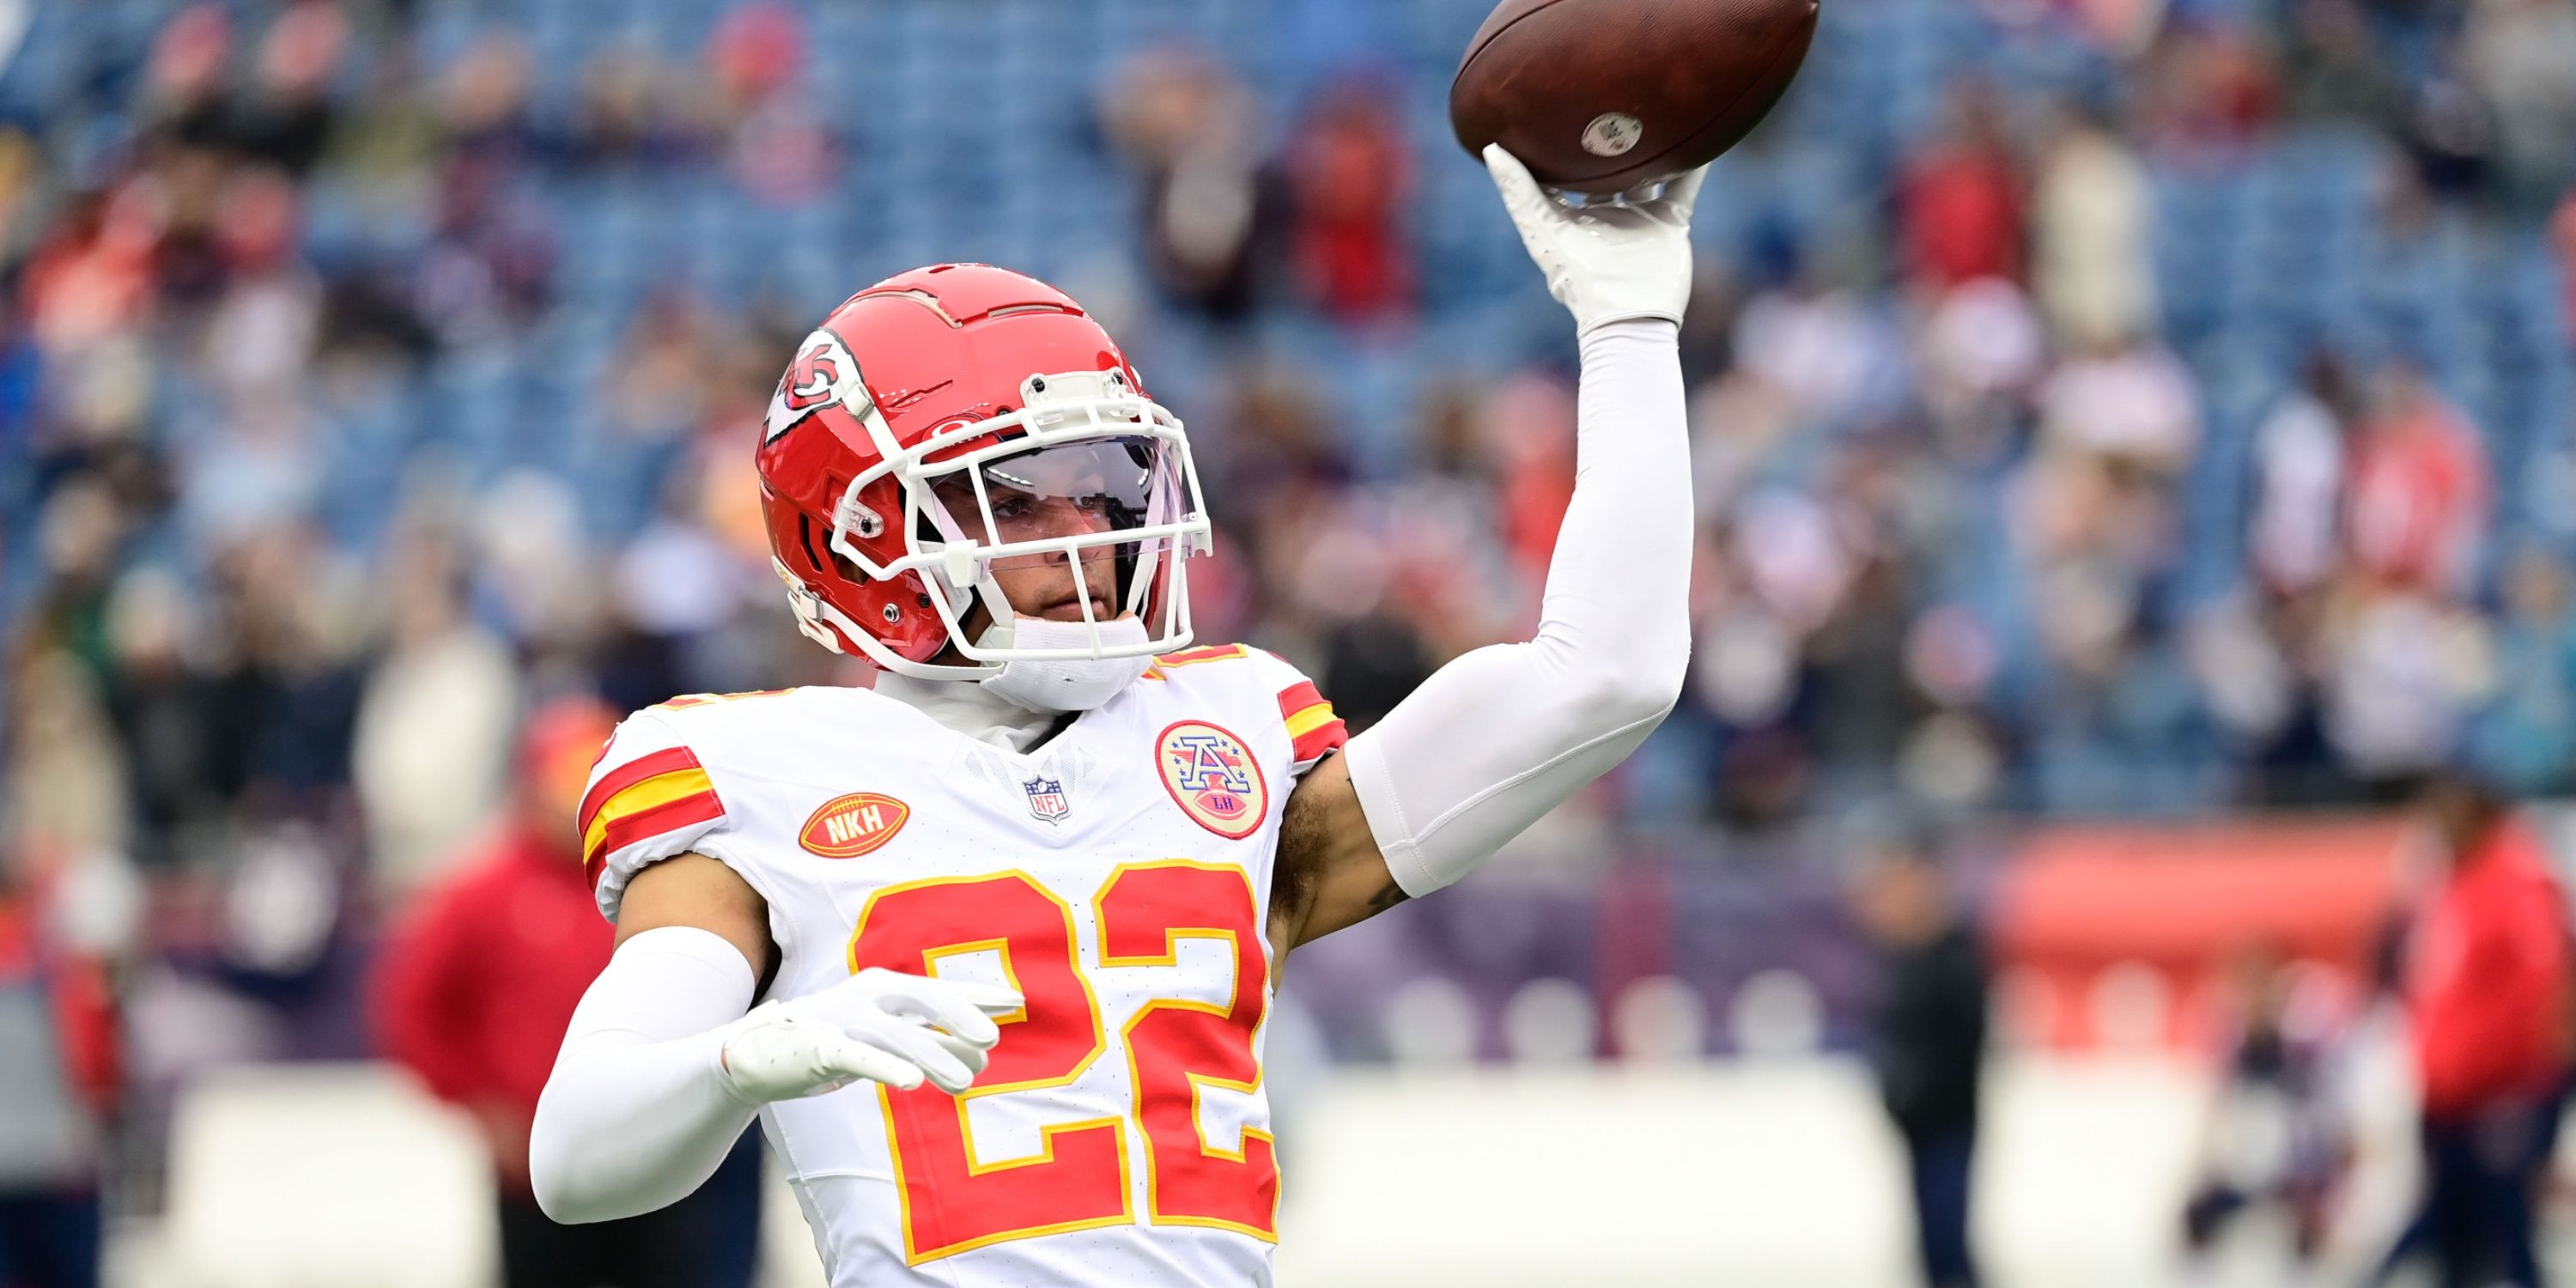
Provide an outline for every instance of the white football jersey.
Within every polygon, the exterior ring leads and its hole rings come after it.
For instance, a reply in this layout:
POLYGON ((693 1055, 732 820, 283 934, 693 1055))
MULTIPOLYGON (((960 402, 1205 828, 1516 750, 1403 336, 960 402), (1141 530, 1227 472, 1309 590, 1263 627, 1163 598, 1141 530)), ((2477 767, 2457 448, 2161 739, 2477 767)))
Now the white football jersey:
POLYGON ((870 967, 1011 984, 1025 996, 973 1088, 956 1098, 928 1085, 906 1093, 870 1083, 765 1108, 763 1129, 791 1179, 834 1285, 1191 1285, 1268 1283, 1279 1189, 1260 1062, 1271 989, 1267 910, 1281 813, 1295 779, 1343 741, 1343 727, 1309 681, 1273 654, 1229 644, 1170 654, 1114 698, 1025 755, 972 739, 869 690, 824 688, 677 699, 630 716, 605 750, 581 809, 584 848, 602 910, 612 921, 634 872, 690 850, 727 863, 764 898, 783 964, 766 997, 801 997, 870 967))

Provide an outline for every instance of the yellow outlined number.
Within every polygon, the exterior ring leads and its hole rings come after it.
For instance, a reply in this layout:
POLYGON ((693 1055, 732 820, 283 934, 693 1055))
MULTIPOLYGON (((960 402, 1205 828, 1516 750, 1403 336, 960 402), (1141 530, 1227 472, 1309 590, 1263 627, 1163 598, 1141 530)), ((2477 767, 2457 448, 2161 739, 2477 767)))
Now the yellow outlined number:
MULTIPOLYGON (((1098 1002, 1078 965, 1070 907, 1025 872, 1013 870, 970 878, 942 878, 894 885, 875 893, 861 913, 849 947, 849 965, 933 974, 940 958, 994 951, 1027 1005, 998 1022, 1008 1027, 976 1085, 956 1098, 927 1085, 909 1092, 878 1088, 897 1175, 908 1263, 917 1264, 997 1242, 1134 1222, 1123 1116, 1049 1125, 1039 1154, 1021 1159, 978 1161, 966 1103, 979 1096, 1070 1084, 1107 1050, 1098 1002)), ((1198 1128, 1200 1091, 1211 1086, 1249 1093, 1260 1085, 1252 1038, 1267 1009, 1267 978, 1249 879, 1241 868, 1175 860, 1119 867, 1093 899, 1103 966, 1176 965, 1179 939, 1204 938, 1227 943, 1236 963, 1232 994, 1226 1004, 1157 999, 1143 1006, 1123 1031, 1148 1162, 1147 1189, 1153 1223, 1220 1227, 1275 1241, 1278 1178, 1269 1135, 1247 1128, 1238 1151, 1208 1144, 1198 1128)))
POLYGON ((1177 966, 1180 939, 1203 938, 1225 943, 1234 961, 1233 986, 1226 1004, 1159 998, 1143 1005, 1123 1029, 1138 1117, 1147 1142, 1149 1207, 1155 1224, 1221 1227, 1275 1242, 1279 1190, 1273 1138, 1247 1126, 1238 1151, 1207 1142, 1200 1126, 1200 1094, 1209 1086, 1249 1094, 1259 1087, 1260 1072, 1252 1041, 1267 1007, 1266 959, 1255 929, 1256 911, 1248 876, 1240 867, 1174 860, 1120 867, 1094 899, 1102 966, 1177 966))
POLYGON ((860 916, 848 950, 852 972, 875 966, 932 974, 940 957, 998 949, 1006 972, 1027 1002, 1016 1016, 997 1017, 1005 1034, 975 1086, 956 1098, 928 1084, 909 1092, 878 1088, 897 1173, 908 1262, 915 1264, 995 1242, 1131 1222, 1123 1117, 1059 1124, 1043 1129, 1041 1152, 1028 1158, 979 1162, 972 1145, 967 1102, 980 1096, 1070 1084, 1107 1049, 1096 1002, 1075 962, 1071 909, 1024 872, 1008 871, 978 878, 929 880, 889 886, 872 896, 860 916))

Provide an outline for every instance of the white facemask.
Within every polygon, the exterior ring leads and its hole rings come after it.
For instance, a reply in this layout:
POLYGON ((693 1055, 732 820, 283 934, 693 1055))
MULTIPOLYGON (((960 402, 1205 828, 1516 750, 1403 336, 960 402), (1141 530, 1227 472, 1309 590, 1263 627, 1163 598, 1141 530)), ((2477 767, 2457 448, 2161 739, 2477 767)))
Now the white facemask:
MULTIPOLYGON (((1141 654, 1133 656, 1060 660, 1008 660, 997 673, 978 682, 983 689, 1021 707, 1036 711, 1081 712, 1100 707, 1152 665, 1154 658, 1141 654)), ((1071 649, 1091 646, 1090 627, 1083 622, 1019 616, 1010 628, 992 627, 977 644, 986 648, 1071 649)), ((1144 621, 1130 616, 1099 624, 1100 642, 1106 646, 1139 645, 1149 639, 1144 621)))

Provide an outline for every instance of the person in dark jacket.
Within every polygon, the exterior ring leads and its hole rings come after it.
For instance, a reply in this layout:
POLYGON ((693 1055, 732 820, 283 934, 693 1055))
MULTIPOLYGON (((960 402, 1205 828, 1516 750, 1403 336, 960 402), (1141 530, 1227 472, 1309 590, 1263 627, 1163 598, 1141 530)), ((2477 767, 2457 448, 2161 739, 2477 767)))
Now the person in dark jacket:
POLYGON ((1882 985, 1873 1018, 1873 1058, 1883 1102, 1907 1149, 1922 1277, 1933 1288, 1961 1288, 1979 1283, 1969 1246, 1969 1199, 1987 1021, 1989 975, 1983 942, 1953 898, 1932 837, 1918 830, 1880 841, 1854 891, 1857 917, 1882 952, 1882 985))

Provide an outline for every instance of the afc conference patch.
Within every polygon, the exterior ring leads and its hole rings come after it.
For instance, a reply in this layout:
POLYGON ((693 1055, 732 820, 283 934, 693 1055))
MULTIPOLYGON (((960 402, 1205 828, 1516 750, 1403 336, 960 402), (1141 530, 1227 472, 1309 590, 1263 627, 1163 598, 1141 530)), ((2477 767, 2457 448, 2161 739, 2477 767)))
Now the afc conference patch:
POLYGON ((1162 781, 1174 802, 1192 819, 1215 834, 1233 840, 1245 839, 1261 826, 1268 806, 1266 781, 1259 765, 1244 742, 1223 728, 1200 721, 1181 721, 1167 727, 1157 739, 1156 756, 1162 781))
POLYGON ((1032 816, 1044 822, 1053 823, 1061 821, 1069 814, 1069 803, 1058 780, 1034 776, 1023 783, 1032 816))

